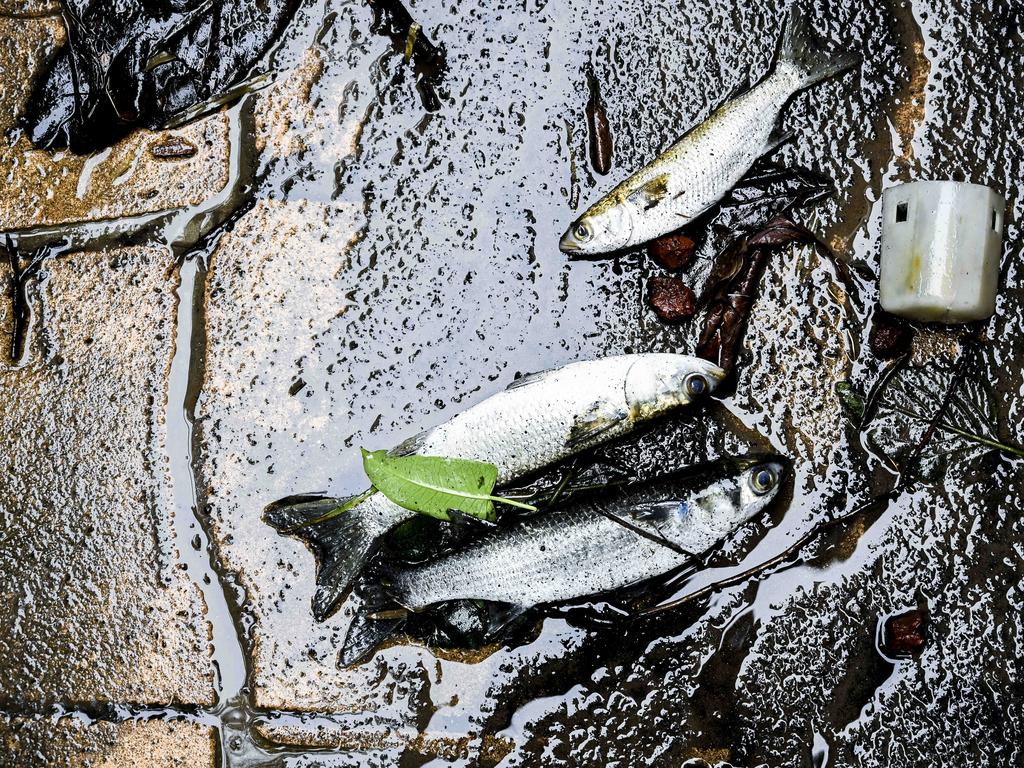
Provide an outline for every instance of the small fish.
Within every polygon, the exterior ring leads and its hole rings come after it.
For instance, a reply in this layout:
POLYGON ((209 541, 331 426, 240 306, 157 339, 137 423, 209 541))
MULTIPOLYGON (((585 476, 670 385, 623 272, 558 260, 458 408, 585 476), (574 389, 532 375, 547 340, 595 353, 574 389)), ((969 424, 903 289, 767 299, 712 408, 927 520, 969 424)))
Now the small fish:
POLYGON ((678 229, 712 207, 742 178, 756 160, 791 137, 780 125, 781 111, 796 93, 820 81, 856 65, 860 58, 852 54, 831 59, 815 47, 805 20, 793 6, 771 73, 756 86, 721 106, 703 123, 696 127, 654 161, 624 181, 579 217, 561 237, 560 248, 565 253, 588 255, 605 253, 639 245, 678 229))
POLYGON ((783 456, 749 456, 725 459, 700 469, 673 473, 650 483, 603 490, 600 496, 577 502, 560 511, 537 515, 486 534, 467 546, 419 566, 383 570, 356 587, 362 602, 343 642, 341 664, 356 663, 401 628, 411 614, 434 608, 444 613, 458 613, 470 601, 487 601, 493 630, 499 630, 534 606, 568 601, 628 587, 668 573, 692 561, 762 511, 776 495, 790 464, 783 456))
MULTIPOLYGON (((391 452, 395 455, 418 454, 485 461, 497 466, 499 487, 570 456, 626 434, 639 425, 712 393, 725 373, 715 365, 687 355, 648 353, 607 357, 574 363, 556 370, 523 376, 508 387, 438 426, 406 441, 391 452)), ((263 518, 280 533, 301 537, 312 549, 317 559, 316 590, 313 600, 313 614, 319 621, 328 617, 387 532, 416 514, 393 503, 380 493, 374 493, 341 514, 326 520, 318 519, 345 503, 345 499, 306 496, 288 497, 268 507, 263 518)))

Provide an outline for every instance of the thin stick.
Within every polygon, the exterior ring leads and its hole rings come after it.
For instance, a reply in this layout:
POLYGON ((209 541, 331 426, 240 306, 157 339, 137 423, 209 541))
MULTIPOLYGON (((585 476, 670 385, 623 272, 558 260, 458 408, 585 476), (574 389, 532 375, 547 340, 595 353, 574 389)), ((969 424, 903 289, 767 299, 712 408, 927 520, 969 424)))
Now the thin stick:
POLYGON ((667 611, 688 603, 702 599, 726 587, 740 583, 760 574, 784 562, 817 537, 828 530, 844 523, 882 503, 888 504, 900 494, 898 487, 888 494, 873 499, 840 516, 818 524, 813 527, 794 543, 778 554, 752 567, 732 576, 716 582, 671 602, 665 603, 640 611, 636 616, 645 616, 667 611))
POLYGON ((646 530, 623 518, 597 505, 593 506, 601 515, 640 536, 667 548, 692 560, 694 556, 673 542, 665 538, 646 530))

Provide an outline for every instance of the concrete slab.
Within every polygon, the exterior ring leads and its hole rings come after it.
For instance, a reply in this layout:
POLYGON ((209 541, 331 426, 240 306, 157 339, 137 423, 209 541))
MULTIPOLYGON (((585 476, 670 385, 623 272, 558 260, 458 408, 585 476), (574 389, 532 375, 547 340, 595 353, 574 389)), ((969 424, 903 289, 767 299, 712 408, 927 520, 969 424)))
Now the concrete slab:
MULTIPOLYGON (((16 711, 82 704, 88 708, 108 703, 205 705, 213 702, 213 671, 202 596, 176 550, 174 525, 194 525, 194 521, 173 519, 165 422, 168 371, 174 344, 177 275, 167 249, 139 247, 65 256, 47 262, 29 295, 34 317, 26 364, 15 368, 7 358, 12 330, 10 301, 0 302, 0 325, 5 357, 0 369, 5 395, 0 411, 4 463, 0 571, 3 617, 0 644, 5 680, 0 706, 16 711)), ((170 134, 138 132, 110 150, 87 158, 34 151, 17 134, 0 149, 5 185, 0 201, 0 230, 83 220, 92 221, 196 204, 223 186, 226 176, 226 118, 216 117, 170 134), (193 158, 159 160, 150 149, 173 135, 197 147, 193 158)), ((11 10, 15 17, 0 20, 2 130, 10 131, 28 95, 33 74, 64 35, 60 20, 38 5, 11 10)), ((6 261, 0 269, 5 286, 11 277, 6 261)))
POLYGON ((217 764, 213 728, 189 722, 85 722, 71 718, 53 719, 34 719, 0 716, 0 765, 4 768, 48 768, 59 765, 68 768, 212 768, 217 764))
MULTIPOLYGON (((173 131, 138 131, 108 150, 84 158, 65 151, 55 153, 33 150, 25 135, 0 144, 0 168, 5 169, 4 192, 0 199, 0 230, 5 231, 41 225, 109 219, 198 204, 223 187, 227 179, 227 120, 216 116, 173 131), (173 138, 196 147, 192 157, 159 158, 153 150, 173 138)), ((0 71, 5 72, 0 89, 0 131, 11 131, 30 94, 34 75, 40 69, 48 53, 63 43, 64 29, 58 16, 38 18, 0 18, 0 71)))
MULTIPOLYGON (((165 249, 137 248, 102 254, 76 254, 47 264, 28 363, 18 369, 3 361, 0 375, 4 396, 0 405, 0 461, 4 468, 0 483, 0 657, 5 683, 0 692, 0 707, 16 711, 82 703, 207 704, 213 697, 208 628, 199 589, 177 563, 171 510, 164 425, 166 378, 173 342, 175 276, 167 273, 172 263, 165 249)), ((10 304, 0 301, 0 325, 5 353, 9 348, 10 304)))

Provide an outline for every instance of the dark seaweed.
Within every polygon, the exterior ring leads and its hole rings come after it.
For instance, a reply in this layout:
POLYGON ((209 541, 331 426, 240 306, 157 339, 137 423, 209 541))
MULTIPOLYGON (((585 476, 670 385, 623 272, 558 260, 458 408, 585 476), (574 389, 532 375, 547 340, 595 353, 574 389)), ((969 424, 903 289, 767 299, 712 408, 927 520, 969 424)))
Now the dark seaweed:
POLYGON ((715 224, 734 232, 750 232, 761 228, 765 221, 785 214, 795 208, 810 206, 834 192, 834 184, 829 178, 813 170, 798 166, 786 167, 761 159, 721 202, 721 215, 716 217, 715 224))
POLYGON ((136 127, 160 128, 180 113, 213 100, 242 81, 282 31, 297 7, 297 0, 265 0, 257 4, 240 0, 207 0, 188 9, 176 3, 135 0, 62 0, 61 6, 68 42, 57 54, 30 97, 22 122, 34 146, 45 149, 68 148, 81 155, 109 146, 136 127))
MULTIPOLYGON (((828 178, 812 170, 798 166, 786 167, 763 159, 758 161, 739 183, 712 209, 684 227, 648 244, 648 255, 668 270, 688 270, 687 283, 696 291, 698 308, 706 306, 714 296, 715 291, 734 277, 742 266, 736 246, 738 241, 764 227, 766 223, 779 216, 791 216, 794 210, 813 205, 834 191, 834 185, 828 178)), ((833 262, 841 279, 852 293, 857 287, 844 262, 837 259, 833 262)))
POLYGON ((711 303, 696 351, 697 355, 715 363, 728 372, 733 369, 748 319, 768 260, 772 253, 791 243, 812 243, 817 241, 814 235, 804 228, 782 217, 778 217, 769 222, 760 230, 735 242, 733 248, 722 257, 737 265, 735 271, 719 288, 718 296, 711 303))

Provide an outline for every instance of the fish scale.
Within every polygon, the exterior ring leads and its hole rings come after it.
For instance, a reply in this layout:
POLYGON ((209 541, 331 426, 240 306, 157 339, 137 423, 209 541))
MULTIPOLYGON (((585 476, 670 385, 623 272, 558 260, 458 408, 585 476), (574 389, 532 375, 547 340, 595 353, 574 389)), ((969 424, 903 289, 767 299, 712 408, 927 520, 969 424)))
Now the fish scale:
POLYGON ((513 535, 497 535, 454 562, 447 560, 401 573, 394 578, 390 590, 402 605, 416 611, 437 602, 485 597, 490 600, 520 605, 555 602, 635 583, 683 565, 691 558, 642 537, 592 509, 549 514, 536 521, 519 525, 513 535))
MULTIPOLYGON (((571 365, 554 373, 541 389, 522 387, 498 393, 482 403, 429 432, 416 452, 423 455, 442 455, 490 462, 497 467, 499 484, 564 458, 568 452, 566 443, 575 419, 596 403, 607 403, 611 411, 629 412, 624 387, 626 374, 632 362, 627 356, 571 365)), ((629 422, 625 420, 604 437, 611 438, 628 430, 629 422)))

